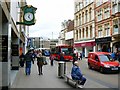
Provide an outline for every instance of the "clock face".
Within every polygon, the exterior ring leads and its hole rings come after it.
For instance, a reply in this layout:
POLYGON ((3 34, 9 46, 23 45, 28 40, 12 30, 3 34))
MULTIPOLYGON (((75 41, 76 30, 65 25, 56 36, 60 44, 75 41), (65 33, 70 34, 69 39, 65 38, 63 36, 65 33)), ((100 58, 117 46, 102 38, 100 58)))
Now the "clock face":
POLYGON ((24 18, 26 21, 31 21, 33 18, 33 14, 29 12, 30 13, 25 13, 24 18))

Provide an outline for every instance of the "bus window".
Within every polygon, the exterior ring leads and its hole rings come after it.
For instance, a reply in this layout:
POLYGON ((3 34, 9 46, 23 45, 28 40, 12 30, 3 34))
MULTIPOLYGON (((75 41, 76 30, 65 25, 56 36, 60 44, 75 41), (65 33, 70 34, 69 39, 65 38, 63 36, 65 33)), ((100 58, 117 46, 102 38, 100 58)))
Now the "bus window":
POLYGON ((51 54, 55 54, 56 52, 55 48, 52 48, 51 50, 51 54))
POLYGON ((71 48, 61 48, 61 52, 64 52, 66 54, 64 55, 69 55, 73 53, 73 49, 71 48))

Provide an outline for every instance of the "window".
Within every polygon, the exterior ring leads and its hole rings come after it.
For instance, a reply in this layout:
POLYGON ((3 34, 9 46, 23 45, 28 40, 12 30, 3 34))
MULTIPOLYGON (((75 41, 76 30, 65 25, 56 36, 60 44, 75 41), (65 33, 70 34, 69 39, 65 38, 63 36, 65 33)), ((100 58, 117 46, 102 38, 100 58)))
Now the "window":
POLYGON ((98 61, 99 61, 98 57, 99 56, 95 55, 95 60, 98 61))
POLYGON ((97 13, 97 21, 101 21, 102 19, 102 10, 99 10, 97 13))
POLYGON ((118 7, 120 6, 117 6, 117 4, 113 6, 112 9, 112 14, 114 14, 118 12, 118 7))
POLYGON ((78 16, 76 16, 76 26, 78 26, 78 16))
POLYGON ((81 26, 81 21, 82 23, 81 18, 81 13, 79 16, 79 22, 81 26))
POLYGON ((90 38, 92 38, 92 26, 90 26, 90 38))
POLYGON ((86 19, 86 23, 88 20, 88 11, 86 9, 86 15, 85 13, 86 19))
POLYGON ((83 7, 83 3, 81 1, 79 4, 80 9, 84 8, 83 7))
POLYGON ((76 30, 76 40, 78 40, 78 30, 76 30))
POLYGON ((79 31, 79 38, 81 38, 81 28, 79 31))
POLYGON ((113 33, 118 33, 119 28, 118 27, 118 20, 117 19, 113 21, 113 33))
POLYGON ((84 11, 82 14, 82 25, 84 22, 84 11))
POLYGON ((105 55, 99 55, 100 61, 104 62, 108 61, 112 61, 113 60, 111 56, 112 55, 107 55, 103 54, 105 55))
POLYGON ((110 7, 106 7, 108 8, 104 8, 104 19, 105 19, 110 17, 110 7))
POLYGON ((83 29, 83 39, 84 37, 84 27, 83 29))
POLYGON ((98 37, 101 37, 102 35, 102 30, 99 30, 98 33, 98 37))
POLYGON ((98 26, 98 37, 102 37, 102 26, 98 26))
POLYGON ((118 8, 118 12, 120 12, 120 0, 119 1, 118 8))
POLYGON ((102 0, 96 0, 96 5, 97 7, 101 5, 102 4, 102 0))
POLYGON ((86 27, 86 38, 88 38, 88 27, 86 27))
POLYGON ((105 26, 105 36, 109 36, 110 34, 110 28, 109 24, 105 24, 104 28, 105 26))
POLYGON ((76 12, 79 11, 79 4, 77 2, 75 5, 75 10, 76 12))
POLYGON ((89 11, 89 20, 92 20, 92 8, 90 8, 89 11))

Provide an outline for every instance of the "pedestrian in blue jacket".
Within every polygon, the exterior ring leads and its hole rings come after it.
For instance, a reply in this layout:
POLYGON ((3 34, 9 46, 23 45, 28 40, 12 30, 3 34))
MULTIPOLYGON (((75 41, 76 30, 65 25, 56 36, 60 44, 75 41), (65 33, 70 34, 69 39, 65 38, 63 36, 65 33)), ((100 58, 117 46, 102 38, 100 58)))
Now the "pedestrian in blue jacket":
POLYGON ((26 64, 25 71, 26 75, 30 75, 31 71, 31 63, 33 63, 34 62, 32 57, 33 51, 34 50, 28 50, 28 51, 25 55, 25 60, 26 64))
POLYGON ((85 76, 84 78, 83 76, 80 69, 77 61, 75 61, 73 67, 72 66, 71 76, 73 80, 78 80, 80 85, 83 87, 84 83, 85 85, 86 80, 85 76))

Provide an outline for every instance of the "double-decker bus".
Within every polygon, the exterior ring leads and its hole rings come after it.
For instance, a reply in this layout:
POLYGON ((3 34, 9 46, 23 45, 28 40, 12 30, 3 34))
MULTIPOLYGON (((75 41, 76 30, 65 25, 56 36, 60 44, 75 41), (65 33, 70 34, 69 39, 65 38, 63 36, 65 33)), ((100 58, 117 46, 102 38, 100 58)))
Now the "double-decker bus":
POLYGON ((73 59, 73 53, 74 51, 73 46, 65 45, 61 45, 57 46, 55 48, 51 48, 51 53, 50 58, 54 58, 54 60, 58 60, 59 62, 60 58, 60 55, 63 51, 64 53, 64 57, 65 61, 72 61, 73 59))

